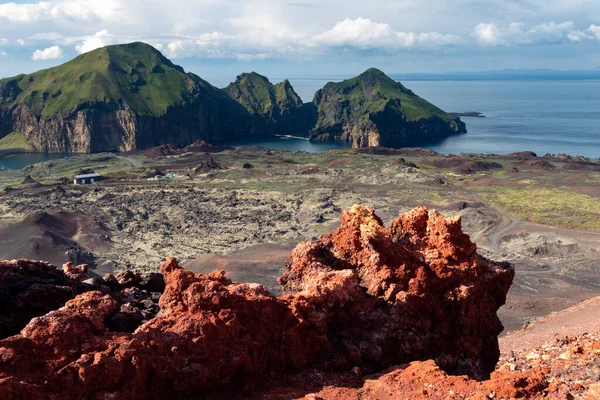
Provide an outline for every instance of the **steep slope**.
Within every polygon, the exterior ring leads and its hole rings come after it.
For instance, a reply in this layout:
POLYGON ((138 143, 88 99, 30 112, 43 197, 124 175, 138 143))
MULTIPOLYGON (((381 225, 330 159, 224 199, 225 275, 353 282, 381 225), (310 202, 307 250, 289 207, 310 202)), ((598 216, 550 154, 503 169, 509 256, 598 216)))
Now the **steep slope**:
POLYGON ((272 133, 308 133, 314 126, 316 122, 316 113, 313 104, 304 104, 287 79, 274 85, 265 77, 254 72, 243 74, 237 77, 235 82, 231 83, 225 90, 229 96, 244 107, 253 116, 253 127, 257 133, 267 134, 272 133))
POLYGON ((246 111, 219 90, 197 76, 175 65, 154 48, 144 43, 133 43, 125 45, 109 46, 82 55, 60 66, 26 75, 0 80, 0 138, 14 132, 24 133, 35 150, 46 152, 76 152, 123 151, 149 147, 164 143, 187 145, 198 139, 220 139, 249 131, 250 121, 246 111))
POLYGON ((415 94, 377 69, 369 69, 358 77, 338 83, 329 83, 315 95, 314 103, 318 111, 318 120, 316 126, 311 133, 311 139, 317 141, 341 140, 351 142, 356 148, 373 146, 396 147, 419 144, 461 133, 466 133, 466 127, 460 119, 443 111, 415 94))

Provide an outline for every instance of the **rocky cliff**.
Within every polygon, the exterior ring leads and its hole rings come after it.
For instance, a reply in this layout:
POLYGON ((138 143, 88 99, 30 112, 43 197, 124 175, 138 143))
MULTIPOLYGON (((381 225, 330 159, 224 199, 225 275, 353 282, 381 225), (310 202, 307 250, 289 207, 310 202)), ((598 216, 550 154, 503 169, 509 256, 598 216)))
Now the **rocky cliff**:
POLYGON ((0 80, 0 138, 14 132, 23 133, 37 152, 80 152, 125 151, 147 148, 167 143, 182 147, 200 139, 208 141, 221 140, 237 135, 249 134, 252 130, 252 120, 245 109, 220 90, 193 74, 185 72, 150 46, 140 42, 126 45, 110 46, 84 54, 60 66, 28 75, 21 75, 14 78, 0 80))
POLYGON ((349 142, 356 148, 379 146, 396 148, 433 142, 458 134, 466 133, 466 126, 458 117, 443 111, 415 94, 377 69, 369 69, 358 77, 338 83, 328 83, 324 88, 317 92, 313 101, 318 111, 318 121, 310 136, 313 141, 328 141, 337 140, 349 142))
POLYGON ((140 42, 101 48, 82 55, 60 66, 30 74, 0 80, 0 139, 14 132, 24 135, 28 143, 38 152, 62 152, 83 153, 145 149, 165 144, 184 147, 198 140, 210 142, 224 141, 235 136, 266 134, 310 134, 311 139, 317 141, 343 140, 352 143, 354 147, 380 146, 395 147, 421 144, 466 132, 465 125, 458 118, 439 109, 374 68, 355 78, 339 83, 330 83, 317 93, 312 103, 303 103, 288 80, 272 85, 267 78, 256 73, 243 74, 222 91, 192 73, 187 73, 149 45, 140 42))
MULTIPOLYGON (((499 358, 497 335, 503 329, 495 313, 503 303, 515 272, 509 264, 496 264, 477 255, 475 245, 461 232, 460 219, 446 219, 436 212, 421 208, 399 217, 386 229, 372 209, 357 206, 342 214, 340 229, 314 242, 297 246, 281 280, 286 294, 276 299, 260 285, 232 283, 220 270, 208 275, 195 274, 179 267, 173 258, 161 265, 165 287, 141 287, 142 279, 135 274, 85 281, 92 288, 68 301, 65 306, 33 319, 16 335, 0 341, 0 391, 6 399, 27 398, 53 399, 66 398, 186 398, 211 395, 232 398, 248 392, 263 393, 281 384, 313 387, 326 378, 356 386, 362 374, 376 373, 392 366, 418 360, 436 359, 438 374, 458 373, 477 378, 489 377, 499 358), (152 311, 153 297, 147 294, 153 290, 163 291, 159 301, 160 312, 152 311)), ((65 265, 65 276, 79 279, 85 268, 65 265)), ((14 263, 0 265, 0 270, 14 271, 14 263)))
POLYGON ((253 128, 256 133, 269 134, 287 134, 291 133, 306 134, 316 125, 316 111, 312 103, 304 104, 287 79, 274 86, 267 78, 253 72, 239 75, 234 82, 224 89, 229 96, 244 107, 253 117, 253 128))

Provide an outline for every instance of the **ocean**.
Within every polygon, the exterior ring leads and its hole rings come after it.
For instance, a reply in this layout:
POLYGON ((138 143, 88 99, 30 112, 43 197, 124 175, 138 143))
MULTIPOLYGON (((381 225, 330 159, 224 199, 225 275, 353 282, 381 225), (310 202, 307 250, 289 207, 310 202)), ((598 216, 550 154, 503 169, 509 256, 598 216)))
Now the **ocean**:
MULTIPOLYGON (((472 153, 503 154, 529 150, 541 155, 548 153, 600 158, 600 80, 540 81, 420 81, 403 81, 404 85, 420 96, 449 112, 481 112, 486 118, 462 117, 467 126, 468 134, 449 138, 437 143, 421 146, 445 154, 472 153)), ((317 152, 348 147, 342 143, 311 143, 301 138, 268 136, 229 142, 233 146, 245 146, 250 145, 295 151, 317 152)), ((63 155, 25 154, 0 158, 0 169, 19 169, 32 163, 67 156, 63 155)), ((342 79, 290 78, 290 82, 305 102, 312 100, 315 92, 329 81, 342 79)), ((221 88, 226 82, 210 81, 221 88)), ((273 83, 283 79, 271 79, 273 83)))
MULTIPOLYGON (((448 112, 481 112, 487 118, 461 117, 467 126, 468 134, 454 137, 423 147, 446 154, 471 153, 491 153, 504 154, 526 150, 533 151, 539 155, 561 153, 596 158, 600 158, 600 80, 572 80, 568 81, 402 81, 404 85, 422 97, 448 112)), ((297 78, 289 80, 303 100, 308 101, 328 80, 297 78)))

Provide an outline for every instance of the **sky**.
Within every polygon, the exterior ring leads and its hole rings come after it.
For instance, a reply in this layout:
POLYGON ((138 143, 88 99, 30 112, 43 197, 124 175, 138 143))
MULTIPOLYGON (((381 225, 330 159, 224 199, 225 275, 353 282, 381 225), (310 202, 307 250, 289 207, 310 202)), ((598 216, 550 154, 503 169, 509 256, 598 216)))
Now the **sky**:
POLYGON ((52 0, 34 2, 0 2, 0 77, 12 76, 61 64, 81 54, 106 45, 142 41, 153 45, 176 63, 210 81, 225 84, 241 72, 256 71, 271 77, 288 77, 311 76, 327 77, 357 74, 370 67, 377 67, 388 73, 429 73, 546 68, 568 70, 594 69, 600 67, 600 0, 265 0, 52 0))

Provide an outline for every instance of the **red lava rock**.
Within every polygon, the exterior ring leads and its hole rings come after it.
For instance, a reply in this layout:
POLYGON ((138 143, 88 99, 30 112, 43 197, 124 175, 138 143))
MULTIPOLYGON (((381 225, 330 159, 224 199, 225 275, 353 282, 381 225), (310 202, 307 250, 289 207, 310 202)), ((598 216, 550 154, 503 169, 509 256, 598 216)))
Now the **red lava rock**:
POLYGON ((63 265, 62 269, 65 274, 70 278, 78 281, 82 281, 88 278, 88 265, 84 264, 76 266, 74 266, 72 262, 68 262, 63 265))
MULTIPOLYGON (((213 394, 261 390, 276 386, 290 376, 310 372, 308 384, 325 383, 327 375, 348 374, 348 381, 360 379, 357 375, 378 372, 390 366, 434 358, 421 370, 403 369, 388 378, 390 386, 417 373, 413 379, 414 394, 429 391, 420 380, 435 377, 469 385, 468 377, 448 377, 445 371, 486 378, 494 368, 499 356, 497 336, 503 329, 495 313, 503 303, 515 271, 507 264, 496 264, 477 255, 475 245, 460 231, 460 219, 445 219, 436 212, 421 208, 398 218, 387 230, 372 209, 357 206, 342 215, 342 228, 312 243, 301 244, 294 250, 286 271, 280 279, 287 294, 279 298, 272 297, 261 285, 232 283, 221 270, 204 276, 180 268, 174 258, 167 260, 161 268, 165 284, 158 315, 130 333, 109 331, 104 322, 123 309, 115 298, 97 291, 85 293, 68 302, 65 307, 31 321, 19 335, 0 341, 0 393, 7 398, 83 399, 126 398, 130 399, 187 398, 213 394)), ((526 373, 510 377, 519 380, 510 390, 531 390, 543 386, 526 373)), ((360 398, 388 398, 384 387, 374 386, 374 392, 360 398)))
POLYGON ((341 215, 341 228, 315 242, 300 245, 294 250, 287 270, 280 279, 286 292, 295 295, 297 307, 302 306, 303 319, 321 324, 330 347, 337 346, 332 355, 326 353, 323 362, 326 368, 350 369, 357 364, 369 374, 393 365, 418 360, 435 359, 442 368, 453 373, 467 374, 476 378, 486 378, 494 369, 500 355, 497 338, 503 328, 496 314, 497 309, 503 305, 515 271, 510 265, 491 262, 476 254, 476 246, 461 230, 460 218, 446 219, 440 214, 422 207, 400 216, 386 229, 372 209, 356 206, 341 215), (324 288, 331 288, 329 293, 324 293, 324 288))
POLYGON ((414 400, 421 399, 502 399, 531 398, 535 396, 543 397, 543 391, 547 385, 545 378, 544 371, 539 369, 516 373, 509 373, 497 372, 493 373, 490 380, 482 382, 469 379, 465 376, 449 376, 431 360, 423 362, 413 362, 409 365, 398 367, 380 375, 367 377, 361 388, 328 387, 316 393, 312 393, 303 397, 304 400, 321 399, 352 400, 365 399, 387 400, 408 399, 414 400))

